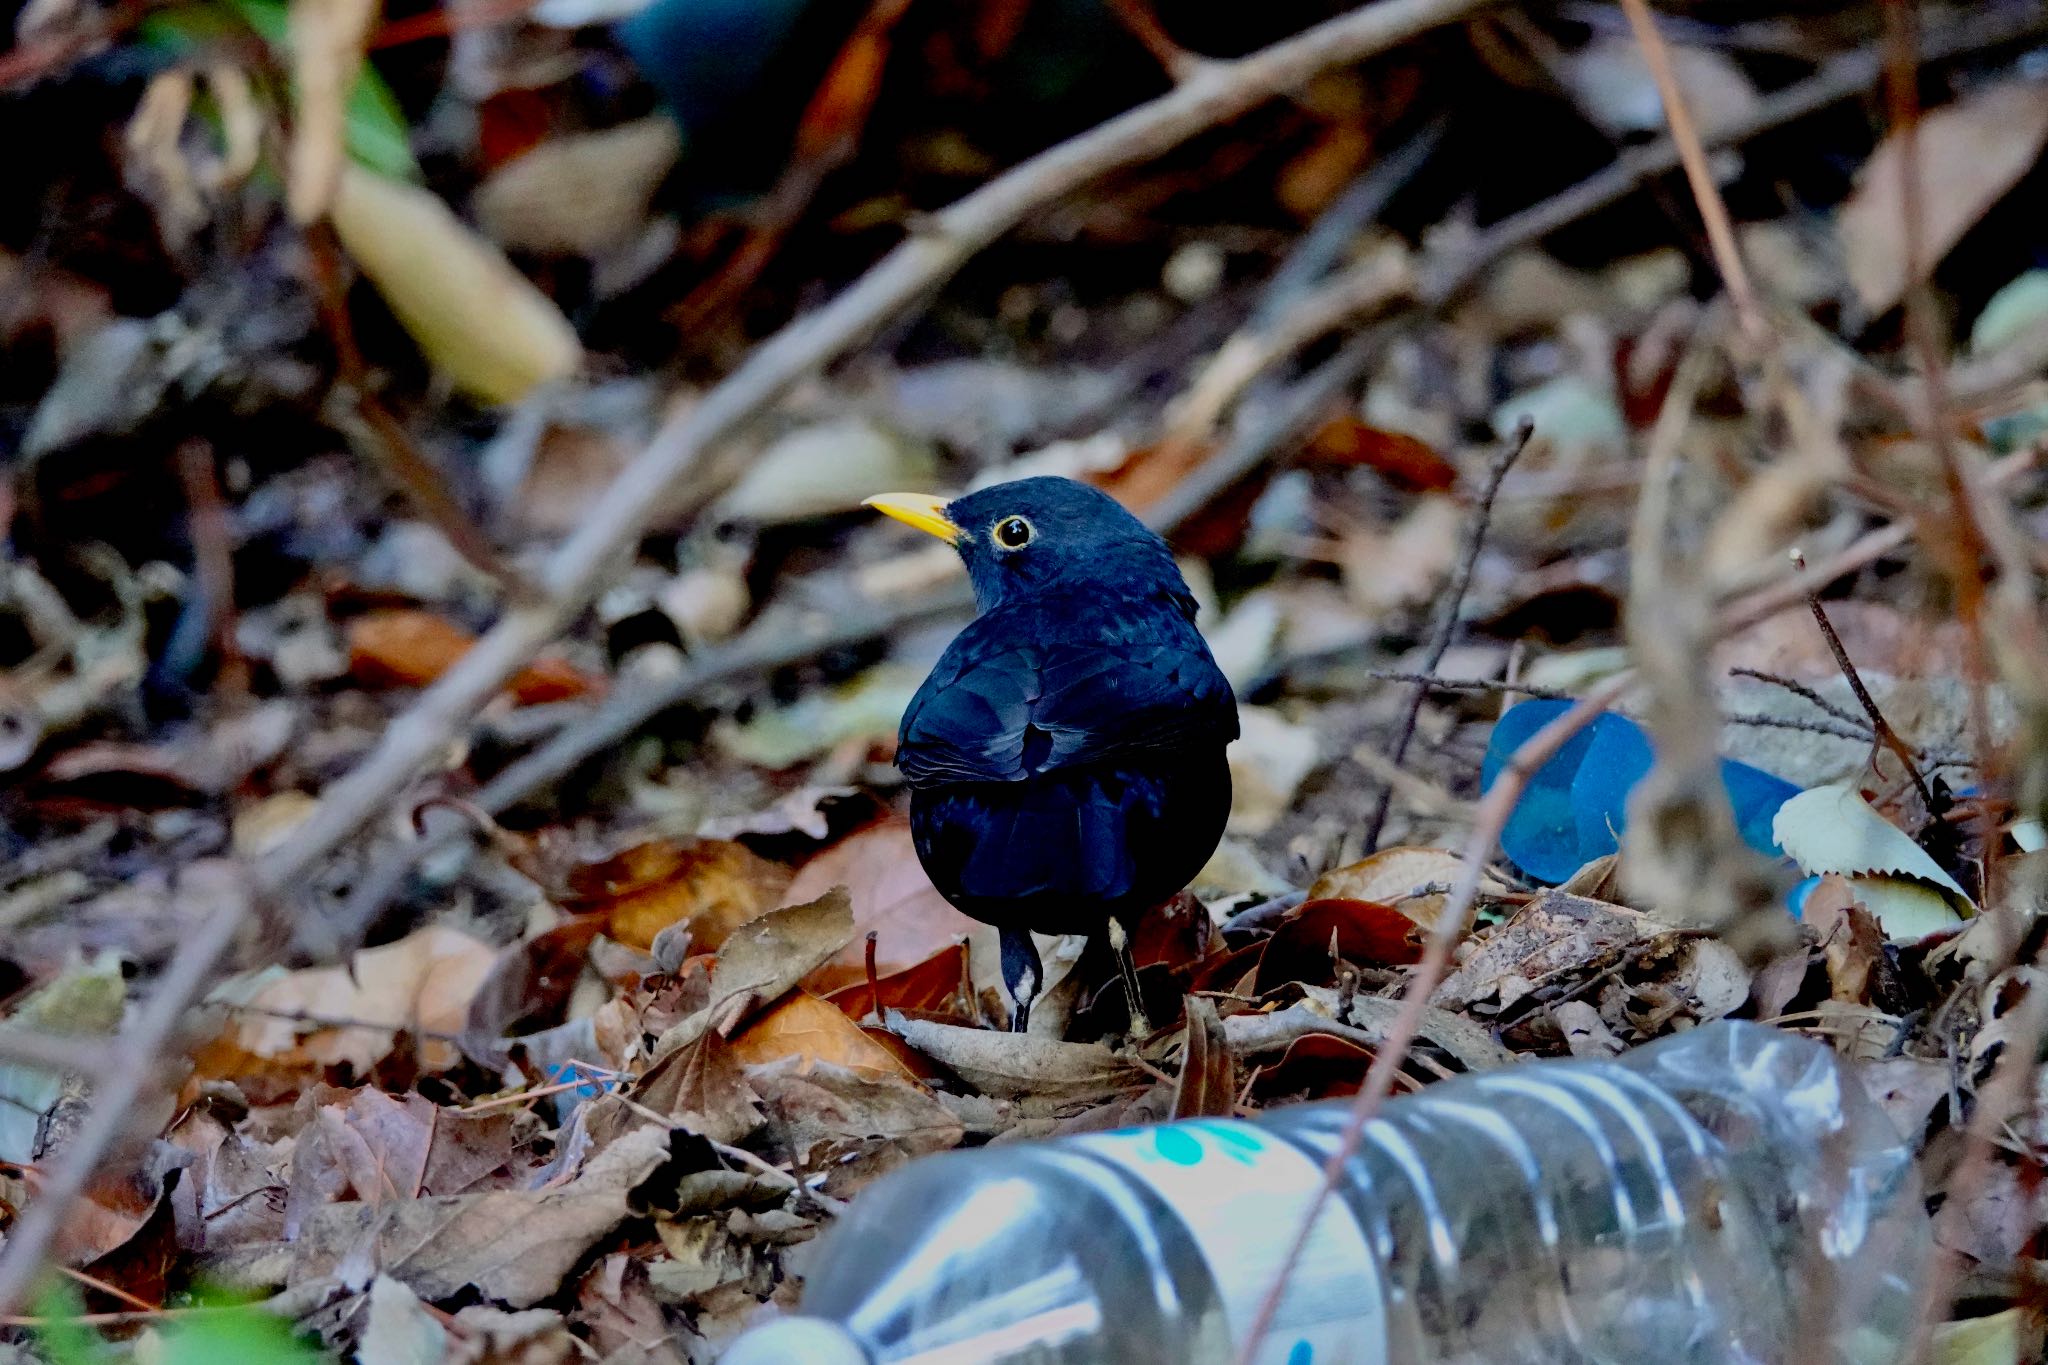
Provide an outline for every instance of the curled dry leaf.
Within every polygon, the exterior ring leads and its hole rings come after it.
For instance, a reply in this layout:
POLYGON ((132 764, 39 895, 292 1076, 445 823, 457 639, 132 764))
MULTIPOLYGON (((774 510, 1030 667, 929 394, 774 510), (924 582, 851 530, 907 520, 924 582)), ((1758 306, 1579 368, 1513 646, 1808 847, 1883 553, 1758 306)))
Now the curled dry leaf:
POLYGON ((924 1013, 966 1012, 971 1008, 973 989, 968 977, 968 951, 966 943, 954 943, 924 961, 885 976, 879 976, 871 988, 865 979, 846 985, 824 997, 856 1021, 894 1009, 924 1013))
MULTIPOLYGON (((464 628, 432 612, 416 609, 392 609, 369 613, 351 622, 346 633, 351 669, 358 681, 371 686, 427 686, 464 657, 477 638, 464 628)), ((599 688, 599 682, 562 659, 541 659, 518 673, 507 687, 523 705, 577 698, 599 688)))
POLYGON ((1176 1120, 1204 1117, 1234 1117, 1238 1084, 1234 1058, 1213 1001, 1190 995, 1186 1002, 1187 1024, 1181 1071, 1176 1084, 1170 1118, 1176 1120))
POLYGON ((911 1018, 891 1010, 886 1027, 983 1094, 1003 1098, 1035 1097, 1068 1100, 1096 1099, 1149 1083, 1145 1071, 1100 1044, 1071 1043, 1037 1036, 994 1032, 911 1018))
POLYGON ((650 950, 657 935, 674 924, 688 929, 693 950, 718 951, 735 929, 776 907, 791 889, 790 872, 735 842, 708 839, 686 844, 663 840, 634 845, 603 861, 581 867, 570 875, 571 907, 605 915, 611 937, 642 950, 650 950))
POLYGON ((430 360, 462 388, 487 403, 513 403, 543 383, 568 377, 582 364, 580 340, 555 304, 513 268, 500 251, 465 226, 433 193, 345 163, 332 204, 332 220, 341 241, 430 360))

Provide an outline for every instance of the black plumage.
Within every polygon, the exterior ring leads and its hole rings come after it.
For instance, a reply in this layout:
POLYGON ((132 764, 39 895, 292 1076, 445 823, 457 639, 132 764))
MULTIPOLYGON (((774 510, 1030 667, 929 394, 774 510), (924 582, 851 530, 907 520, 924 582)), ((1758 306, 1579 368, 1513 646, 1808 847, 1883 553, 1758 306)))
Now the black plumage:
POLYGON ((1164 542, 1107 495, 1070 479, 1032 478, 989 488, 952 501, 898 494, 870 501, 881 510, 954 542, 968 568, 981 613, 949 646, 904 713, 897 760, 912 793, 911 820, 919 857, 937 889, 963 912, 1002 931, 1004 976, 1023 1018, 1043 976, 1029 933, 1107 933, 1138 1014, 1124 925, 1185 887, 1213 851, 1229 814, 1230 780, 1224 751, 1238 730, 1235 698, 1193 623, 1195 603, 1164 542))

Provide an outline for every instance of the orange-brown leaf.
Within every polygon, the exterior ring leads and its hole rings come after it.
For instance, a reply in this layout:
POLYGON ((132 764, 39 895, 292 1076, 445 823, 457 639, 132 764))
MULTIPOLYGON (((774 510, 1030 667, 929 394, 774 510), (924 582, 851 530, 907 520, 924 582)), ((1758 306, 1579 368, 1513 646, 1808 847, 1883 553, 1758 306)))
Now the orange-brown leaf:
POLYGON ((853 910, 856 938, 808 981, 809 987, 826 993, 865 979, 865 932, 877 932, 876 956, 878 973, 892 973, 925 960, 974 930, 975 925, 940 896, 918 862, 907 822, 891 819, 865 828, 823 852, 800 869, 785 896, 791 902, 807 901, 836 885, 847 886, 853 910))
MULTIPOLYGON (((407 608, 375 611, 350 622, 347 633, 352 673, 368 686, 425 686, 436 680, 468 652, 476 638, 466 629, 431 611, 407 608)), ((522 705, 570 699, 599 689, 598 682, 565 660, 544 657, 520 672, 507 688, 522 705)))
POLYGON ((893 1008, 908 1011, 945 1012, 956 1008, 956 1003, 972 998, 967 976, 967 945, 956 942, 921 962, 885 976, 879 976, 872 991, 864 978, 830 992, 826 997, 856 1021, 867 1016, 878 1000, 881 1012, 893 1008))
POLYGON ((1397 487, 1416 492, 1449 491, 1458 483, 1458 469, 1427 443, 1406 434, 1370 426, 1352 417, 1338 417, 1323 425, 1310 440, 1306 453, 1309 458, 1323 463, 1372 468, 1397 487))
POLYGON ((809 993, 798 990, 729 1040, 733 1056, 743 1065, 761 1065, 792 1056, 802 1057, 806 1072, 811 1063, 821 1061, 843 1067, 871 1080, 891 1076, 915 1081, 919 1077, 895 1052, 882 1046, 833 1003, 809 993))
POLYGON ((737 842, 708 840, 685 844, 663 840, 634 845, 604 861, 577 869, 570 875, 571 903, 578 910, 606 914, 612 938, 645 951, 662 930, 680 922, 688 925, 693 950, 716 951, 733 930, 782 904, 791 879, 788 869, 760 857, 737 842))

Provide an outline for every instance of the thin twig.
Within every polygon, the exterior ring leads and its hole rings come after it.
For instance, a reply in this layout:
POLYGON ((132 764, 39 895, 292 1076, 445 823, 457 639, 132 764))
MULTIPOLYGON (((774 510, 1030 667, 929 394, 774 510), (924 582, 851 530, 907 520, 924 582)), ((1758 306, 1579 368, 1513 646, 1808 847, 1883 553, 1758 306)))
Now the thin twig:
MULTIPOLYGON (((1808 606, 1843 676, 1868 717, 1878 742, 1892 751, 1905 767, 1922 802, 1922 808, 1931 818, 1936 812, 1934 798, 1916 762, 1913 750, 1897 733, 1886 719, 1861 678, 1860 674, 1833 626, 1817 593, 1809 591, 1807 595, 1808 606)), ((1802 570, 1805 566, 1804 556, 1795 550, 1792 561, 1802 570)))
POLYGON ((1359 1147, 1365 1127, 1389 1093, 1421 1025, 1431 995, 1447 968, 1451 951, 1463 929, 1500 834, 1529 780, 1571 737, 1593 722, 1624 689, 1629 680, 1626 673, 1606 680, 1564 714, 1550 722, 1517 749, 1479 803, 1471 832, 1461 852, 1461 871, 1431 931, 1425 953, 1408 985, 1401 1007, 1379 1045, 1338 1140, 1325 1162, 1321 1186, 1306 1212, 1239 1350, 1238 1365, 1251 1365, 1260 1358, 1259 1345, 1272 1324, 1297 1260, 1304 1250, 1324 1206, 1359 1147))
MULTIPOLYGON (((1454 577, 1442 601, 1420 672, 1432 676, 1452 643, 1503 479, 1528 445, 1534 432, 1533 420, 1525 418, 1498 449, 1488 467, 1487 476, 1464 532, 1454 577)), ((1429 689, 1419 684, 1412 687, 1396 737, 1388 757, 1396 769, 1403 763, 1429 689)), ((1364 832, 1363 849, 1368 855, 1376 849, 1390 809, 1393 792, 1392 785, 1383 785, 1373 815, 1364 832)))
POLYGON ((1767 336, 1763 317, 1738 249, 1728 211, 1707 163, 1706 153, 1671 66, 1669 51, 1644 0, 1621 0, 1630 24, 1657 86, 1671 134, 1692 193, 1702 217, 1715 259, 1743 330, 1754 343, 1767 336))
POLYGON ((1778 687, 1799 697, 1834 719, 1846 725, 1859 726, 1864 724, 1862 718, 1826 698, 1810 686, 1791 678, 1759 669, 1737 665, 1728 670, 1731 676, 1746 677, 1778 687))

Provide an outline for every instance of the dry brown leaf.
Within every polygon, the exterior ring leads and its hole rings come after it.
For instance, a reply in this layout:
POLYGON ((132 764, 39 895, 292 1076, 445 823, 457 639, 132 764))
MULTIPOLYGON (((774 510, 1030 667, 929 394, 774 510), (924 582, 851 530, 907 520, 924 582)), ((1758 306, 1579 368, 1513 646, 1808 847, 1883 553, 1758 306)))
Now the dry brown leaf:
POLYGON ((1432 1003, 1452 1012, 1492 997, 1504 1008, 1528 993, 1534 981, 1554 971, 1584 967, 1647 936, 1655 929, 1636 911, 1551 890, 1486 935, 1432 996, 1432 1003))
MULTIPOLYGON (((206 1073, 231 1078, 237 1074, 236 1049, 277 1067, 314 1069, 346 1063, 363 1075, 391 1052, 399 1028, 416 1028, 428 1034, 456 1035, 465 1023, 471 999, 488 974, 496 955, 491 946, 445 926, 431 926, 395 942, 356 953, 352 971, 339 967, 307 969, 286 974, 259 989, 247 1003, 265 1012, 243 1011, 222 1041, 229 1051, 201 1064, 206 1073), (352 1020, 347 1027, 309 1026, 279 1014, 352 1020)), ((429 1070, 445 1070, 459 1062, 457 1047, 442 1038, 421 1037, 419 1049, 420 1063, 429 1070)))
POLYGON ((1336 964, 1331 954, 1355 965, 1382 966, 1406 965, 1421 961, 1425 928, 1393 907, 1363 900, 1325 899, 1304 901, 1282 920, 1262 953, 1252 993, 1257 995, 1292 982, 1324 983, 1331 979, 1336 964))
MULTIPOLYGON (((2048 87, 2024 82, 1989 86, 1923 116, 1915 130, 1920 197, 1922 272, 1931 271, 1979 219, 2035 164, 2048 137, 2048 87)), ((1887 138, 1865 165, 1836 222, 1850 278, 1865 308, 1874 314, 1886 312, 1903 297, 1909 285, 1901 183, 1905 163, 1901 133, 1887 138)))
POLYGON ((671 1027, 658 1038, 653 1055, 659 1057, 694 1040, 709 1028, 727 1035, 759 1005, 780 996, 840 950, 853 935, 853 919, 845 889, 835 887, 811 902, 774 911, 739 927, 728 939, 710 972, 709 1004, 671 1027))
POLYGON ((834 1166, 843 1159, 886 1149, 898 1157, 948 1149, 960 1143, 966 1132, 958 1119, 923 1087, 896 1077, 865 1078, 826 1063, 804 1070, 791 1060, 755 1071, 749 1080, 761 1093, 794 1160, 817 1170, 834 1166))
POLYGON ((685 1355, 670 1341, 673 1329, 650 1291, 646 1267, 639 1259, 624 1253, 612 1253, 593 1267, 578 1284, 576 1319, 586 1329, 600 1359, 613 1365, 687 1365, 685 1355))
POLYGON ((481 1194, 395 1201, 379 1206, 357 1203, 328 1204, 312 1211, 296 1243, 292 1282, 332 1273, 344 1261, 373 1264, 432 1303, 472 1290, 491 1300, 523 1308, 553 1296, 587 1251, 629 1215, 631 1194, 670 1158, 670 1134, 648 1125, 623 1136, 600 1152, 573 1181, 543 1190, 500 1190, 481 1194))
POLYGON ((731 1048, 734 1058, 744 1066, 766 1065, 790 1056, 800 1059, 800 1072, 819 1062, 834 1064, 868 1080, 891 1075, 914 1081, 919 1078, 890 1051, 870 1037, 835 1004, 800 990, 732 1036, 731 1048))
POLYGON ((523 1027, 546 1027, 562 1022, 563 1013, 589 959, 591 946, 605 926, 601 917, 578 915, 526 940, 504 948, 470 1001, 461 1044, 475 1058, 495 1064, 502 1061, 502 1041, 523 1027))
POLYGON ((718 951, 734 929, 783 903, 791 884, 788 869, 758 856, 736 841, 702 840, 687 844, 663 840, 635 845, 602 862, 577 869, 570 877, 573 908, 608 915, 611 937, 645 951, 651 948, 656 936, 671 925, 682 924, 689 929, 693 951, 718 951))
POLYGON ((1100 1044, 1066 1042, 1054 1039, 962 1027, 912 1018, 891 1010, 886 1026, 915 1048, 983 1093, 1000 1098, 1038 1097, 1065 1100, 1095 1099, 1149 1083, 1145 1071, 1100 1044))
POLYGON ((1305 460, 1342 466, 1361 466, 1373 469, 1395 487, 1411 492, 1448 492, 1458 485, 1458 468, 1427 443, 1409 435, 1369 425, 1350 415, 1333 418, 1314 433, 1302 455, 1305 460))
MULTIPOLYGON (((347 633, 351 670, 359 681, 369 686, 427 686, 464 657, 477 638, 460 626, 432 612, 418 609, 389 609, 370 613, 351 621, 347 633)), ((579 697, 599 688, 599 682, 563 660, 543 658, 519 672, 507 686, 512 695, 525 705, 579 697)))
POLYGON ((633 1097, 641 1106, 668 1117, 713 1140, 736 1145, 754 1132, 762 1121, 759 1097, 748 1084, 732 1047, 717 1033, 707 1031, 693 1042, 668 1054, 641 1076, 634 1087, 633 1097))
POLYGON ((513 403, 544 382, 567 378, 581 366, 582 352, 576 333, 553 302, 513 267, 498 249, 469 229, 431 191, 385 178, 352 163, 344 163, 330 212, 340 240, 427 356, 460 387, 487 403, 513 403))
POLYGON ((845 885, 852 901, 855 940, 809 983, 813 989, 828 994, 865 977, 865 933, 876 932, 877 973, 891 973, 925 960, 973 931, 976 925, 942 898, 918 862, 907 822, 889 820, 858 831, 802 866, 786 893, 793 902, 815 897, 834 885, 845 885))
MULTIPOLYGON (((1407 846, 1384 849, 1358 862, 1325 873, 1309 888, 1308 900, 1337 899, 1377 902, 1391 907, 1423 927, 1432 927, 1450 886, 1458 879, 1463 867, 1461 856, 1450 850, 1425 847, 1407 846)), ((1491 877, 1482 877, 1480 894, 1496 894, 1505 889, 1491 877)))
POLYGON ((295 97, 286 191, 287 207, 295 224, 306 225, 324 216, 335 194, 345 162, 346 106, 362 69, 365 41, 379 8, 379 0, 292 0, 289 10, 289 33, 295 97))
POLYGON ((1884 955, 1885 935, 1870 913, 1858 905, 1856 891, 1847 878, 1829 873, 1809 892, 1800 915, 1803 923, 1819 939, 1828 973, 1832 999, 1853 1004, 1870 1004, 1873 978, 1884 955))
POLYGON ((972 990, 967 977, 968 949, 963 942, 946 947, 926 960, 894 973, 876 978, 872 990, 865 978, 843 987, 825 997, 856 1021, 894 1009, 924 1013, 965 1012, 971 1003, 972 990))

